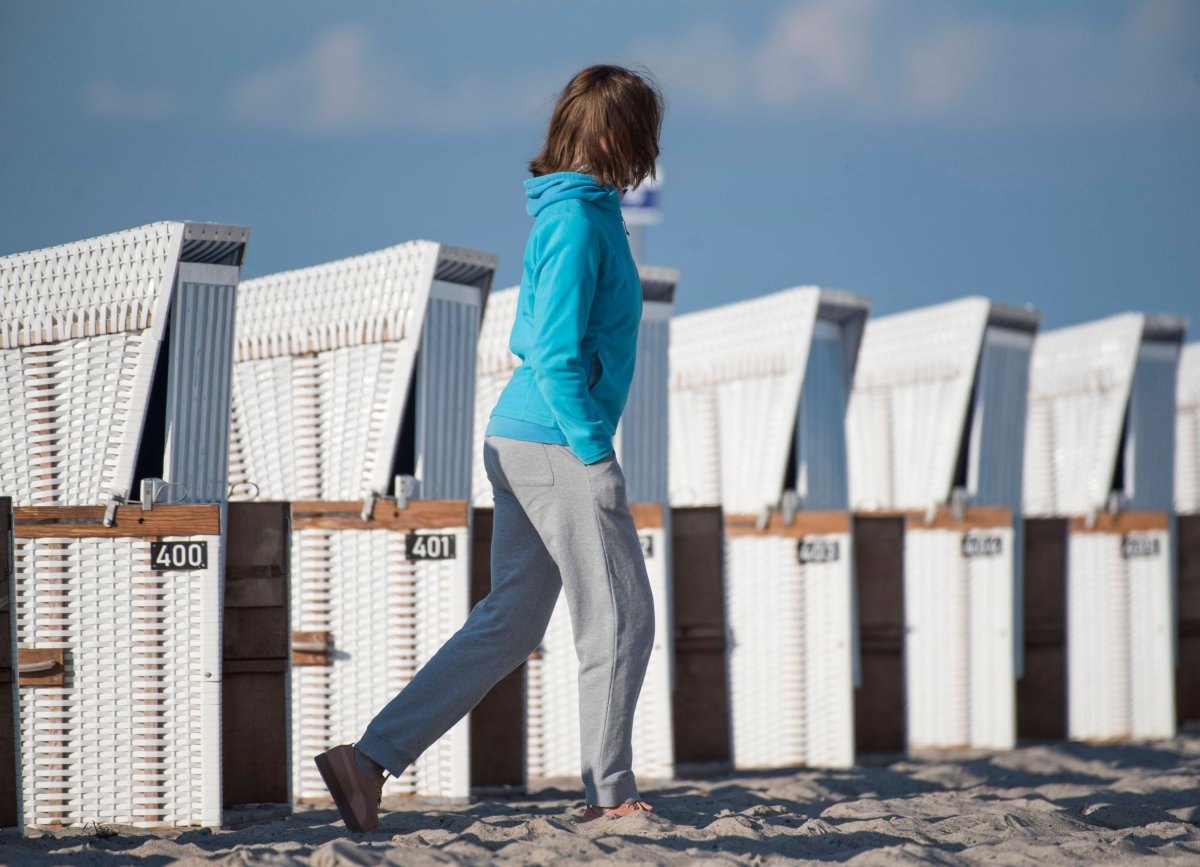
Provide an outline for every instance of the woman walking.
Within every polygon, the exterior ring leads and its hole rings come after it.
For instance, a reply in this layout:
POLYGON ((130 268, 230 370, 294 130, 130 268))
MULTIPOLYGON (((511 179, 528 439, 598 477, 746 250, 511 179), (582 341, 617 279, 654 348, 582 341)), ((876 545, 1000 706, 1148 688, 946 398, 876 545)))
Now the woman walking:
POLYGON ((632 723, 653 640, 653 603, 646 569, 612 441, 633 376, 642 303, 641 286, 620 211, 620 191, 653 176, 663 111, 662 96, 646 77, 619 66, 597 65, 577 72, 559 96, 541 152, 529 163, 533 177, 526 181, 527 210, 534 220, 525 251, 517 314, 508 345, 521 361, 493 409, 485 434, 483 462, 495 496, 491 557, 492 588, 463 625, 371 722, 357 744, 337 746, 314 759, 349 830, 375 831, 385 772, 397 776, 481 700, 492 686, 522 663, 541 642, 561 588, 565 592, 578 656, 582 775, 587 806, 584 820, 652 808, 641 800, 632 768, 632 723))

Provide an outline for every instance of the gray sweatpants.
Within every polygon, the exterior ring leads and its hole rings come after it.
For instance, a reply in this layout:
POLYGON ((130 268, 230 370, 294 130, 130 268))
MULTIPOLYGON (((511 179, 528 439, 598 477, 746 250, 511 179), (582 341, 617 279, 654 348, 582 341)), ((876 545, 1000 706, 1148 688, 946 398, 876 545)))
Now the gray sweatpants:
POLYGON ((634 713, 651 651, 654 631, 653 600, 640 543, 627 500, 623 473, 614 455, 587 466, 566 446, 487 436, 484 443, 484 465, 494 492, 494 524, 491 554, 492 590, 471 612, 467 620, 370 724, 357 746, 366 755, 396 775, 475 706, 494 684, 520 665, 541 642, 561 589, 565 591, 578 656, 582 776, 587 804, 611 806, 639 797, 632 765, 632 729, 634 713))

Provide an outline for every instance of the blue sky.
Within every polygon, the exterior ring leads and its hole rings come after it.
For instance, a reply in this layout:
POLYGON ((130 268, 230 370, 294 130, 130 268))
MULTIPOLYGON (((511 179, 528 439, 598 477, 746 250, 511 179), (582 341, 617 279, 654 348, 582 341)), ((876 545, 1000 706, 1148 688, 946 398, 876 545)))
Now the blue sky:
POLYGON ((246 276, 322 262, 422 236, 499 253, 498 287, 516 283, 528 225, 521 185, 556 93, 573 71, 592 62, 643 64, 657 74, 669 101, 663 144, 665 221, 647 235, 646 260, 682 269, 677 309, 693 310, 808 282, 869 294, 879 314, 975 293, 1038 306, 1051 328, 1131 308, 1184 314, 1200 327, 1200 4, 1189 0, 952 2, 936 0, 789 0, 785 2, 440 2, 70 2, 7 0, 0 5, 0 254, 46 246, 161 219, 215 220, 252 226, 246 276))

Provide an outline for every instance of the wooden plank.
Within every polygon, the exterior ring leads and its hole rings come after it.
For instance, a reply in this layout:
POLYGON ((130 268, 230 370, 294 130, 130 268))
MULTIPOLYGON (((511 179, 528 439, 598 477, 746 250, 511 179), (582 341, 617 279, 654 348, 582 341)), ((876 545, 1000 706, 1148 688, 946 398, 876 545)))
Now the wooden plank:
POLYGON ((18 667, 19 685, 23 687, 52 686, 65 686, 65 650, 61 648, 18 648, 18 667))
POLYGON ((673 590, 671 597, 675 644, 674 650, 675 680, 672 696, 676 763, 682 765, 728 766, 731 761, 725 608, 724 603, 723 537, 724 523, 721 509, 716 507, 674 508, 671 513, 672 577, 673 590))
POLYGON ((1066 613, 1067 519, 1026 519, 1024 523, 1023 602, 1023 622, 1024 674, 1017 682, 1017 736, 1021 739, 1061 739, 1067 737, 1066 613))
POLYGON ((17 810, 17 757, 18 747, 16 738, 15 715, 17 696, 13 667, 12 638, 15 631, 15 586, 11 570, 13 560, 12 533, 12 502, 10 497, 0 497, 0 681, 3 685, 0 689, 0 827, 16 827, 20 821, 17 810))
POLYGON ((1177 516, 1177 600, 1179 639, 1179 654, 1176 669, 1176 709, 1179 723, 1200 722, 1200 514, 1177 516))
POLYGON ((855 515, 853 541, 855 554, 860 651, 861 684, 855 695, 855 753, 897 753, 906 750, 906 708, 904 684, 904 539, 906 520, 902 514, 889 516, 855 515))
POLYGON ((772 511, 764 530, 757 527, 758 515, 736 514, 726 515, 724 521, 724 532, 726 536, 781 536, 799 539, 811 535, 847 533, 850 527, 850 516, 849 512, 831 511, 801 511, 796 513, 792 524, 786 524, 781 514, 772 511))
POLYGON ((174 504, 156 506, 151 510, 142 510, 140 506, 117 506, 113 527, 103 526, 104 506, 20 507, 13 510, 15 537, 20 539, 106 537, 130 537, 153 538, 170 536, 218 535, 220 531, 220 507, 216 504, 174 504))
POLYGON ((410 500, 407 507, 399 510, 394 502, 381 500, 374 503, 371 519, 366 521, 361 518, 363 501, 316 501, 296 502, 292 504, 292 525, 294 529, 322 528, 329 529, 370 529, 389 530, 443 529, 467 526, 467 502, 457 500, 410 500))
POLYGON ((928 519, 926 514, 921 512, 906 512, 906 525, 912 529, 946 529, 961 532, 968 532, 973 530, 1011 528, 1013 524, 1012 510, 1005 507, 973 506, 965 509, 961 518, 956 518, 949 507, 942 507, 937 510, 932 519, 928 519))
POLYGON ((656 529, 664 527, 664 512, 662 503, 634 503, 629 506, 638 530, 656 529))
POLYGON ((1085 516, 1074 516, 1069 519, 1069 529, 1071 533, 1116 533, 1162 531, 1168 530, 1168 517, 1165 511, 1133 511, 1114 514, 1101 513, 1096 516, 1090 527, 1085 516))
POLYGON ((284 804, 288 803, 287 720, 285 682, 282 672, 231 672, 227 669, 222 684, 222 727, 223 803, 227 806, 251 804, 284 804))
MULTIPOLYGON (((525 782, 525 697, 527 666, 523 663, 494 685, 470 713, 470 783, 472 787, 522 787, 525 782)), ((475 509, 473 519, 471 546, 471 605, 476 605, 486 597, 491 589, 490 549, 494 522, 494 511, 490 509, 475 509)))
POLYGON ((287 725, 286 704, 290 629, 288 602, 291 534, 289 502, 237 502, 229 504, 223 609, 222 714, 222 797, 225 808, 238 808, 248 804, 273 804, 285 811, 288 800, 287 725))
POLYGON ((326 666, 330 664, 330 652, 333 648, 330 633, 323 631, 294 631, 292 635, 292 666, 326 666), (323 646, 325 650, 317 650, 315 646, 323 646))
MULTIPOLYGON (((224 675, 271 673, 285 673, 288 669, 287 659, 236 659, 234 660, 225 660, 223 664, 223 671, 224 675)), ((226 712, 231 711, 227 705, 226 712)))

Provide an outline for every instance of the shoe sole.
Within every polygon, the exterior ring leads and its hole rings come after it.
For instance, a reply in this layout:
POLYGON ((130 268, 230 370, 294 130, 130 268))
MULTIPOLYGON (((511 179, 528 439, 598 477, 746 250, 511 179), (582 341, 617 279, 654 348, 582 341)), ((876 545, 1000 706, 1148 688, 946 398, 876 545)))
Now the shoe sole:
POLYGON ((322 753, 313 759, 322 778, 334 801, 339 813, 347 828, 354 833, 363 833, 366 831, 357 820, 350 806, 350 802, 338 780, 331 763, 326 754, 322 753))

